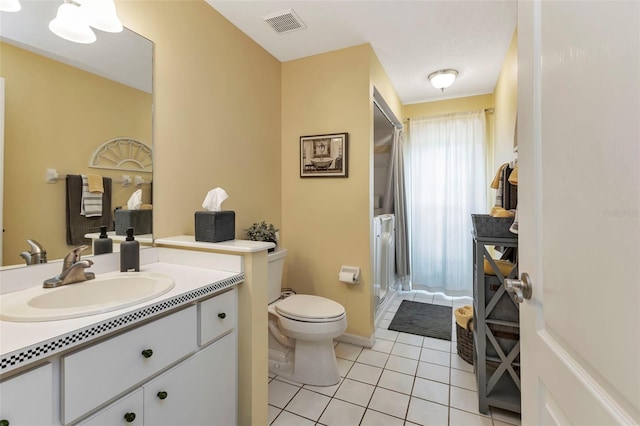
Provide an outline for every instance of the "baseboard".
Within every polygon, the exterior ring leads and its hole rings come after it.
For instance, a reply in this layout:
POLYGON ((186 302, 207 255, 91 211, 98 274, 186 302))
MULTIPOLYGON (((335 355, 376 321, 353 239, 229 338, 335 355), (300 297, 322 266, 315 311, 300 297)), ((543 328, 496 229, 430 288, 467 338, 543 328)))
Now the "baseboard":
POLYGON ((355 345, 362 346, 367 348, 371 348, 375 343, 375 334, 372 334, 369 338, 357 335, 349 334, 350 333, 345 333, 340 336, 335 339, 335 340, 355 345))

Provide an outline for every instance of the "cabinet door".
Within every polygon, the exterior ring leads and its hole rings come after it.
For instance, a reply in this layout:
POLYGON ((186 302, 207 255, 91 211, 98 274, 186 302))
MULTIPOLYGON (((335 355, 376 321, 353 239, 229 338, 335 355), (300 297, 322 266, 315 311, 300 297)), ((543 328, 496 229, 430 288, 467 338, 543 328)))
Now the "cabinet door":
POLYGON ((80 423, 79 426, 120 426, 124 425, 139 426, 144 425, 143 406, 143 390, 140 388, 121 399, 111 404, 106 408, 88 419, 84 422, 80 423))
POLYGON ((217 341, 144 386, 145 424, 174 426, 228 425, 236 424, 237 414, 237 338, 234 332, 217 341))
POLYGON ((0 420, 7 420, 11 426, 30 425, 48 425, 53 424, 53 369, 51 363, 37 368, 0 383, 0 420))

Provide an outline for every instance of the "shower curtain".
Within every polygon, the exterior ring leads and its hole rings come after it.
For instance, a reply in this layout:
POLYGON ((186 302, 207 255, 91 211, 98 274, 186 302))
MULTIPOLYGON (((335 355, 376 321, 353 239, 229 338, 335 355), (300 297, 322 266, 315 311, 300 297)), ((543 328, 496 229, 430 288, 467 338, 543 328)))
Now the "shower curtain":
POLYGON ((409 126, 408 163, 409 188, 410 253, 412 268, 411 274, 412 288, 444 292, 449 295, 472 295, 472 266, 471 213, 487 213, 487 200, 485 111, 478 111, 432 117, 412 118, 409 126))
POLYGON ((396 274, 403 290, 410 290, 409 283, 410 267, 407 220, 406 195, 404 173, 404 135, 401 129, 395 128, 390 161, 383 199, 382 213, 387 214, 395 214, 395 242, 396 274))

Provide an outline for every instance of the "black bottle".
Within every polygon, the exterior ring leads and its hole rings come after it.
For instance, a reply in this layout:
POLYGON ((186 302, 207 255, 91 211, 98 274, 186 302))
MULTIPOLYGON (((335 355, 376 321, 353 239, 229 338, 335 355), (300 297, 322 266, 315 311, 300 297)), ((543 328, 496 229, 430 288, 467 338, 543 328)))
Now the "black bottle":
POLYGON ((96 255, 108 253, 113 253, 113 241, 108 237, 107 232, 107 226, 100 226, 100 235, 98 239, 94 240, 93 247, 93 254, 96 255))
POLYGON ((135 228, 129 227, 126 232, 127 236, 125 241, 120 244, 120 254, 121 272, 138 271, 140 270, 139 265, 139 242, 135 240, 133 234, 135 228))

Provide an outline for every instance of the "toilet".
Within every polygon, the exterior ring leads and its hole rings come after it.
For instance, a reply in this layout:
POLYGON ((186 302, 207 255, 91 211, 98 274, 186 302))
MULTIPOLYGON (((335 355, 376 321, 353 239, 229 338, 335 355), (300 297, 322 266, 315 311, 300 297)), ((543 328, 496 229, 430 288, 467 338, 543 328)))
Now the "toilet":
POLYGON ((347 326, 346 312, 341 304, 326 298, 312 295, 295 294, 281 299, 281 286, 282 272, 287 249, 280 249, 268 255, 268 288, 269 372, 300 383, 318 386, 330 386, 339 383, 339 376, 333 343, 333 339, 343 334, 347 326))

